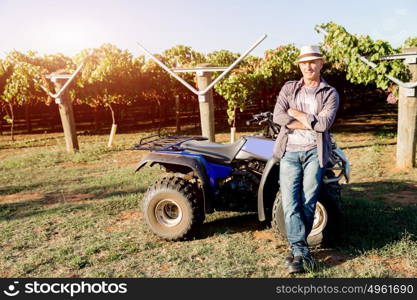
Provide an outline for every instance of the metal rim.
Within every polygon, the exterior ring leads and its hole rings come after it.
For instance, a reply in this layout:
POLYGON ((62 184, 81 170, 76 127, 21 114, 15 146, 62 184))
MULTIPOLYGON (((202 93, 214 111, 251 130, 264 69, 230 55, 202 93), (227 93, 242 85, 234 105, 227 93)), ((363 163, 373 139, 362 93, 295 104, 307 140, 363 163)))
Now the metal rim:
POLYGON ((170 199, 164 199, 160 201, 159 201, 155 208, 155 216, 158 222, 163 225, 165 226, 172 227, 177 225, 181 222, 183 215, 182 209, 181 208, 176 202, 170 199))
POLYGON ((311 231, 310 235, 315 235, 321 233, 324 229, 327 224, 328 218, 326 211, 323 205, 319 202, 317 202, 314 217, 313 227, 311 231))

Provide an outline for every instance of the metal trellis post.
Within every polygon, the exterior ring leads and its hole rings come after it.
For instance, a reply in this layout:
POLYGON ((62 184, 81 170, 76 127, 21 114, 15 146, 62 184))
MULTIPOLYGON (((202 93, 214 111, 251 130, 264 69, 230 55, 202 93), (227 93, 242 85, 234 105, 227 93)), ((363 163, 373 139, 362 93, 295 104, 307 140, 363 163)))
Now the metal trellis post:
POLYGON ((256 47, 268 36, 265 34, 257 41, 233 63, 228 67, 211 67, 207 65, 201 65, 196 68, 171 69, 165 65, 140 44, 138 43, 139 47, 153 60, 162 68, 175 78, 191 91, 198 96, 198 100, 200 105, 200 112, 202 135, 208 137, 209 141, 215 142, 214 111, 212 88, 236 66, 256 47), (198 90, 192 86, 182 78, 175 73, 178 72, 196 72, 198 90), (218 72, 223 71, 214 81, 211 81, 211 72, 218 72))
POLYGON ((84 60, 72 74, 51 74, 46 77, 54 83, 56 93, 52 93, 44 86, 40 85, 43 90, 51 97, 55 99, 55 101, 58 105, 65 138, 66 144, 66 148, 67 152, 73 153, 79 151, 79 146, 76 132, 76 128, 72 104, 71 100, 68 97, 68 93, 67 88, 84 65, 84 60))
MULTIPOLYGON (((406 83, 398 79, 387 74, 382 74, 399 86, 398 122, 397 141, 396 164, 397 168, 412 168, 416 166, 417 123, 417 48, 408 48, 403 50, 403 53, 386 56, 381 59, 382 60, 404 59, 404 63, 407 65, 412 77, 410 82, 406 83)), ((357 55, 357 58, 369 66, 375 69, 377 65, 361 55, 357 55)), ((325 35, 327 35, 326 31, 322 29, 318 29, 325 35)))
MULTIPOLYGON (((417 134, 417 101, 416 88, 405 87, 400 85, 399 90, 398 115, 397 143, 396 156, 396 168, 412 168, 416 166, 416 156, 417 134)), ((410 81, 417 81, 417 48, 408 48, 403 50, 405 54, 413 54, 413 56, 408 55, 404 62, 407 65, 412 77, 410 81)))

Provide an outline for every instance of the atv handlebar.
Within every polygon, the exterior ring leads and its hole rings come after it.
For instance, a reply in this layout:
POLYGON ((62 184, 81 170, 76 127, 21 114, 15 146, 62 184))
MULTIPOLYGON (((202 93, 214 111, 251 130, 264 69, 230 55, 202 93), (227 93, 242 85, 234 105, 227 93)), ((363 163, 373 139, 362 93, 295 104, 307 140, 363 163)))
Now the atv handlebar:
POLYGON ((266 123, 267 122, 272 122, 272 118, 273 116, 271 112, 265 112, 257 114, 256 114, 251 117, 253 118, 247 121, 246 122, 247 127, 253 123, 258 122, 258 125, 262 125, 266 123), (262 121, 262 124, 261 123, 262 121))
POLYGON ((278 134, 280 129, 279 125, 273 122, 273 115, 272 113, 268 111, 269 112, 265 112, 253 115, 251 120, 246 121, 246 125, 249 126, 252 124, 257 123, 257 125, 266 127, 266 133, 273 138, 275 138, 278 134))

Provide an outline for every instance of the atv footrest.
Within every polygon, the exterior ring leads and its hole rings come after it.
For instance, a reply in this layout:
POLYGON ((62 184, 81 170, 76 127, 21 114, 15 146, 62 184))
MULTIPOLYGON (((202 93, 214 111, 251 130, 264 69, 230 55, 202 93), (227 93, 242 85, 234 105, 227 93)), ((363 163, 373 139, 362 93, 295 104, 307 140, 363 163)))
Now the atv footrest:
POLYGON ((175 151, 180 150, 180 145, 184 142, 191 140, 196 140, 200 141, 202 140, 206 140, 209 138, 198 136, 168 136, 150 135, 139 140, 139 143, 133 146, 133 149, 138 150, 149 150, 153 151, 158 150, 170 150, 175 151))

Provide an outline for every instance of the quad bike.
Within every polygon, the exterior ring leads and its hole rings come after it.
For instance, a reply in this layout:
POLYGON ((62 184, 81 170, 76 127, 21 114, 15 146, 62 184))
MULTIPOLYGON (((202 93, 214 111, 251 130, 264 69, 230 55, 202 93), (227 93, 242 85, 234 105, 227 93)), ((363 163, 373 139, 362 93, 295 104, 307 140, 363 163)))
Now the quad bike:
MULTIPOLYGON (((280 129, 279 124, 273 123, 271 111, 254 115, 246 124, 256 123, 265 128, 261 134, 244 136, 234 143, 226 144, 207 142, 205 137, 175 136, 160 137, 155 134, 141 139, 134 149, 153 150, 144 157, 136 168, 136 172, 149 163, 151 167, 157 163, 167 172, 167 176, 157 181, 149 187, 143 198, 143 206, 144 216, 149 227, 156 235, 168 240, 177 240, 191 237, 203 222, 207 213, 219 211, 257 212, 259 221, 270 221, 273 229, 285 238, 285 226, 279 186, 279 159, 273 157, 273 146, 280 129)), ((348 183, 350 170, 348 159, 333 141, 331 157, 326 169, 314 217, 314 224, 308 239, 309 246, 317 246, 335 237, 338 232, 341 215, 341 189, 340 182, 343 176, 348 183)))

